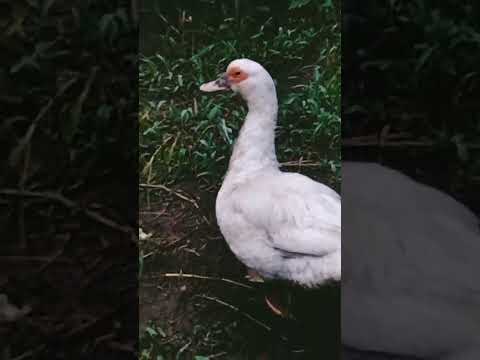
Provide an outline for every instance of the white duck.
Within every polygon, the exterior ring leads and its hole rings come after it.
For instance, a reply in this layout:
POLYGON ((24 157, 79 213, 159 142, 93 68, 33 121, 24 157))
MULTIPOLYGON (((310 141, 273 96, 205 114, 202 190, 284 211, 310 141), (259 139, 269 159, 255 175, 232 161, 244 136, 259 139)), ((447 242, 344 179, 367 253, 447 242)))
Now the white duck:
POLYGON ((343 162, 342 168, 343 234, 342 323, 342 343, 358 349, 434 359, 480 360, 480 236, 479 219, 463 205, 444 193, 416 182, 401 173, 373 163, 357 163, 343 162))
POLYGON ((323 284, 332 280, 341 280, 341 203, 340 196, 330 188, 298 173, 287 173, 280 171, 275 152, 275 131, 277 119, 277 99, 274 81, 269 74, 260 64, 248 59, 239 59, 230 63, 224 76, 216 80, 202 85, 200 89, 207 92, 230 89, 240 94, 248 104, 248 113, 237 140, 230 161, 228 171, 216 199, 216 214, 219 227, 233 253, 249 268, 255 270, 263 279, 285 279, 309 287, 323 284))

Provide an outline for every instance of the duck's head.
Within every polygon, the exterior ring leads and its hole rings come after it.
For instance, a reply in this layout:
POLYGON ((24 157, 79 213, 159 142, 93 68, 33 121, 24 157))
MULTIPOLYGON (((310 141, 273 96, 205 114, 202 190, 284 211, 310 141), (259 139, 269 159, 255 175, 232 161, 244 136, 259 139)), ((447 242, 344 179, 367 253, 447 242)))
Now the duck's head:
POLYGON ((225 73, 215 80, 201 85, 200 90, 206 92, 210 92, 226 90, 232 90, 239 93, 245 100, 249 101, 256 98, 264 98, 270 95, 275 95, 275 85, 273 79, 263 66, 253 60, 245 59, 238 59, 233 61, 229 64, 225 73))

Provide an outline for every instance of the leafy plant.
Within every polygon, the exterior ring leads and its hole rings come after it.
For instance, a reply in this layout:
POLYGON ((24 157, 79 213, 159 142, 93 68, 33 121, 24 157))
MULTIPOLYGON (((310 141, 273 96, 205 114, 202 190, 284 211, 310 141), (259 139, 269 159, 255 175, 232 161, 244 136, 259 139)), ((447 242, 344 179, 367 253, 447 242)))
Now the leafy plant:
POLYGON ((271 16, 257 25, 252 18, 246 17, 238 24, 227 17, 215 26, 206 23, 201 38, 197 32, 187 33, 178 28, 167 36, 160 36, 162 52, 141 57, 140 66, 140 169, 145 182, 173 183, 180 181, 195 181, 205 186, 218 185, 225 171, 232 146, 246 112, 245 106, 232 94, 209 96, 199 92, 198 88, 201 83, 216 77, 232 59, 243 57, 249 57, 263 64, 277 80, 280 99, 280 114, 277 143, 280 161, 288 162, 302 158, 306 162, 316 162, 325 173, 324 177, 333 183, 339 182, 340 154, 340 35, 338 24, 334 21, 327 22, 322 26, 314 26, 306 18, 294 18, 288 23, 276 28, 271 16), (186 57, 185 49, 191 49, 186 57))

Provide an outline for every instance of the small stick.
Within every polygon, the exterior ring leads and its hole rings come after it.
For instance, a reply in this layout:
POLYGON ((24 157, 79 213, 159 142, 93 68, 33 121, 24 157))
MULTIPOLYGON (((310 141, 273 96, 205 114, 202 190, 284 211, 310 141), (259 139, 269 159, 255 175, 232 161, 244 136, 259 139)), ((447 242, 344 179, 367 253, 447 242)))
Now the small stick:
POLYGON ((187 278, 196 279, 209 280, 225 282, 234 285, 248 289, 254 289, 251 286, 225 278, 219 278, 200 275, 195 274, 173 273, 165 273, 160 275, 160 277, 171 278, 187 278))
MULTIPOLYGON (((150 159, 147 163, 143 170, 144 173, 148 171, 147 178, 147 184, 150 184, 150 182, 153 176, 153 162, 157 154, 161 151, 162 147, 160 146, 159 146, 152 155, 150 159)), ((150 190, 149 192, 147 189, 146 196, 147 208, 151 208, 150 190)))
POLYGON ((140 211, 141 214, 150 215, 158 215, 160 216, 165 214, 166 213, 166 209, 164 209, 160 211, 140 211))
POLYGON ((51 200, 60 203, 66 207, 72 209, 78 209, 83 211, 86 216, 95 221, 109 227, 122 232, 127 233, 132 233, 132 229, 130 227, 124 226, 118 224, 112 220, 107 218, 102 215, 95 212, 91 210, 81 208, 78 204, 71 200, 58 193, 52 192, 21 191, 14 189, 0 189, 0 195, 27 197, 41 198, 51 200))
POLYGON ((223 351, 215 354, 209 355, 207 357, 209 360, 212 359, 218 358, 224 356, 228 354, 227 352, 223 351))
POLYGON ((177 360, 178 359, 182 353, 186 351, 191 344, 192 342, 192 340, 188 341, 185 345, 180 348, 176 355, 177 360))
POLYGON ((33 120, 23 138, 19 142, 17 146, 10 154, 9 160, 12 165, 17 164, 20 159, 20 157, 28 143, 29 145, 38 125, 42 119, 48 112, 53 105, 55 101, 72 85, 79 79, 75 78, 70 80, 60 88, 53 98, 50 98, 46 105, 42 107, 37 115, 33 120))
POLYGON ((280 163, 280 166, 285 167, 319 167, 321 166, 320 162, 303 161, 299 160, 301 161, 291 161, 280 163))
POLYGON ((131 344, 122 344, 118 342, 114 341, 110 341, 108 344, 108 346, 112 349, 121 351, 126 352, 133 353, 137 354, 136 353, 134 346, 131 344))
POLYGON ((12 360, 23 360, 29 358, 33 356, 37 353, 44 349, 46 345, 41 345, 37 347, 22 354, 16 357, 11 359, 12 360))
POLYGON ((109 341, 115 338, 116 334, 112 332, 113 333, 109 333, 96 338, 94 342, 96 346, 106 341, 109 341))
MULTIPOLYGON (((23 197, 18 200, 18 227, 19 241, 19 245, 21 249, 25 249, 27 246, 26 234, 25 221, 25 203, 23 197)), ((25 184, 28 177, 28 173, 30 165, 31 149, 31 144, 29 143, 24 147, 23 158, 23 164, 22 171, 18 185, 18 189, 21 191, 25 191, 25 184)))
POLYGON ((207 300, 212 301, 229 308, 239 313, 243 316, 247 318, 263 328, 268 331, 272 331, 271 327, 255 318, 249 314, 230 304, 215 297, 211 297, 203 294, 201 295, 197 295, 197 296, 207 300))
POLYGON ((195 200, 180 193, 171 189, 164 185, 143 184, 138 185, 142 188, 144 188, 149 189, 147 188, 156 189, 160 189, 165 191, 178 197, 179 198, 191 203, 195 208, 199 209, 199 205, 198 204, 195 200))

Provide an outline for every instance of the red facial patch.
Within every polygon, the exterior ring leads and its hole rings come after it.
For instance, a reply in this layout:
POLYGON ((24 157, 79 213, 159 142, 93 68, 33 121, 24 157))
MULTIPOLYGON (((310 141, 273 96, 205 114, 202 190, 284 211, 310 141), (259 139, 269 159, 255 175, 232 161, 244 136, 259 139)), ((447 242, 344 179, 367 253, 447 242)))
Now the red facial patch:
POLYGON ((234 67, 230 69, 229 69, 227 74, 228 76, 229 81, 232 83, 237 84, 244 80, 248 78, 248 75, 238 67, 234 67))

